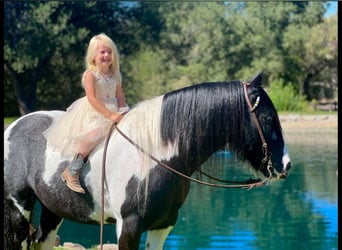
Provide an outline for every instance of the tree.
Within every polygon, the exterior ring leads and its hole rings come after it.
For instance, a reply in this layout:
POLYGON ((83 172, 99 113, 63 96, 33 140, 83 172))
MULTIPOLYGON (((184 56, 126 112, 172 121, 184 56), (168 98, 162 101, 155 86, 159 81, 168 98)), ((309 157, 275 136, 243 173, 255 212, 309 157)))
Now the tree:
POLYGON ((4 17, 5 22, 4 37, 4 68, 6 96, 5 101, 5 106, 12 116, 25 114, 36 110, 37 106, 44 109, 64 109, 74 100, 84 93, 81 87, 81 75, 84 69, 84 57, 87 44, 91 36, 103 32, 114 38, 119 48, 127 54, 139 43, 134 30, 128 29, 137 25, 132 18, 129 23, 125 15, 130 16, 132 12, 131 8, 118 2, 41 2, 35 1, 33 2, 5 2, 4 17), (19 110, 12 110, 11 106, 18 106, 19 110), (12 102, 17 99, 18 105, 12 102), (138 41, 129 43, 126 41, 138 41))
MULTIPOLYGON (((78 71, 76 65, 70 65, 66 66, 65 61, 76 59, 66 52, 86 37, 88 33, 85 29, 76 29, 73 25, 69 23, 70 12, 61 8, 62 4, 58 2, 5 2, 4 65, 5 85, 11 83, 14 88, 14 92, 18 99, 19 111, 20 115, 22 115, 36 110, 36 103, 37 87, 40 82, 45 83, 43 91, 49 91, 47 87, 51 83, 65 80, 68 76, 68 69, 71 71, 78 71), (58 71, 59 67, 65 71, 58 71)), ((63 93, 61 90, 65 87, 70 87, 65 84, 60 84, 59 93, 63 93)), ((55 92, 57 100, 60 96, 55 92)))
POLYGON ((48 2, 35 1, 31 2, 5 2, 4 62, 5 82, 5 111, 13 115, 17 98, 21 115, 39 109, 64 109, 75 99, 84 93, 80 83, 81 75, 84 69, 84 54, 91 35, 104 32, 114 39, 120 52, 121 68, 125 93, 129 103, 133 104, 141 100, 178 88, 205 81, 247 80, 261 70, 265 71, 264 87, 280 80, 293 87, 297 94, 305 95, 308 100, 316 99, 320 96, 333 97, 337 87, 337 18, 324 19, 324 2, 171 2, 160 4, 156 2, 126 2, 92 1, 48 2))
POLYGON ((294 86, 299 94, 305 95, 308 100, 319 99, 319 93, 328 89, 332 89, 336 88, 337 78, 337 16, 326 19, 323 18, 324 10, 322 3, 309 3, 306 8, 306 12, 294 18, 291 23, 284 32, 283 44, 285 59, 288 71, 284 71, 284 78, 292 82, 296 83, 294 86))
POLYGON ((307 100, 327 98, 331 99, 336 98, 335 94, 337 93, 337 22, 337 16, 335 15, 312 27, 310 32, 304 45, 305 51, 305 58, 304 56, 305 63, 303 67, 306 73, 304 76, 303 85, 303 93, 307 96, 307 100))

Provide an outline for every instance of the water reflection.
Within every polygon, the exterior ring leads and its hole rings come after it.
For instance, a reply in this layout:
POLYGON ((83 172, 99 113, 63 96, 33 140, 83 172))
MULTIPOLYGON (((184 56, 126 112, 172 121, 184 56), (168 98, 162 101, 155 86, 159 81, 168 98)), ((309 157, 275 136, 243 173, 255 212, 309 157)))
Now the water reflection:
MULTIPOLYGON (((288 145, 294 166, 288 179, 283 182, 273 182, 270 186, 252 190, 247 192, 240 190, 214 190, 203 187, 197 187, 193 186, 187 202, 181 211, 182 217, 181 223, 178 223, 172 233, 189 234, 189 243, 190 249, 279 249, 337 249, 337 143, 330 143, 331 131, 320 131, 321 139, 312 144, 305 138, 300 142, 298 136, 293 132, 297 143, 288 145), (222 244, 222 240, 218 241, 219 245, 213 246, 212 241, 216 237, 224 240, 227 245, 222 244), (208 240, 198 240, 203 238, 208 240)), ((236 168, 226 172, 233 173, 238 174, 236 168)), ((310 140, 318 135, 308 136, 310 140)), ((185 246, 177 249, 186 249, 185 246)))
MULTIPOLYGON (((180 210, 178 222, 165 243, 165 250, 212 249, 274 250, 303 249, 315 249, 320 250, 337 249, 337 130, 322 130, 318 131, 311 131, 312 135, 305 131, 290 131, 287 135, 288 148, 293 162, 293 167, 287 180, 274 182, 267 186, 253 189, 249 191, 242 189, 224 189, 208 187, 193 183, 186 203, 180 210)), ((250 178, 252 173, 229 156, 224 157, 217 155, 212 161, 224 162, 224 167, 216 169, 216 176, 230 179, 234 176, 238 176, 239 181, 250 178)), ((98 243, 98 234, 93 234, 93 238, 83 238, 87 226, 72 223, 61 227, 59 235, 63 241, 77 241, 88 248, 98 243), (66 229, 72 225, 74 233, 76 227, 82 228, 80 235, 64 235, 66 229)), ((106 227, 104 240, 113 242, 113 228, 106 227)), ((141 249, 143 249, 145 234, 141 244, 141 249)))

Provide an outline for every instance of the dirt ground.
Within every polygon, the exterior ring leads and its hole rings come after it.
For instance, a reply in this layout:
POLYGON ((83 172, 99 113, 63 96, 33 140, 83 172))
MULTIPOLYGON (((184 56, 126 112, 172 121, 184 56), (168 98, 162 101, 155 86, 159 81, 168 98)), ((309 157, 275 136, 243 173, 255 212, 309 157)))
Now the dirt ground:
POLYGON ((279 116, 284 133, 284 136, 287 143, 297 143, 305 145, 317 143, 324 144, 337 144, 338 130, 338 120, 337 115, 306 115, 292 114, 290 115, 281 115, 279 116))
POLYGON ((279 115, 279 116, 283 129, 298 128, 310 128, 314 129, 314 128, 318 129, 323 128, 337 129, 338 123, 337 115, 306 115, 294 114, 290 114, 288 115, 279 115))

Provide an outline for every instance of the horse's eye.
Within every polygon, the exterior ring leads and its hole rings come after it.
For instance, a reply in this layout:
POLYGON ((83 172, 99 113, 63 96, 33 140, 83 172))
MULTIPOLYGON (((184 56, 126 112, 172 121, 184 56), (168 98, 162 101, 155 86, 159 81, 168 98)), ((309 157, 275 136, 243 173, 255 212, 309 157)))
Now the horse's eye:
POLYGON ((272 122, 273 118, 271 115, 268 115, 262 118, 263 122, 268 123, 272 122))

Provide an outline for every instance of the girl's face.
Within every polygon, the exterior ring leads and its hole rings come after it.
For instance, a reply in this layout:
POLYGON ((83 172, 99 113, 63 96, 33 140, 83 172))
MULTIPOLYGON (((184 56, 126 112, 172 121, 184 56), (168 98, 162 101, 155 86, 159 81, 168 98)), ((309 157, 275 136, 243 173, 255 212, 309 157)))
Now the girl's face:
POLYGON ((109 67, 112 63, 112 49, 104 45, 100 42, 98 45, 96 54, 95 59, 95 64, 96 66, 101 68, 104 67, 109 67))

